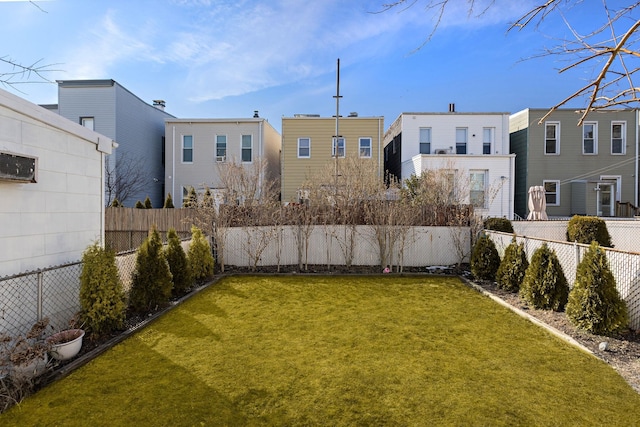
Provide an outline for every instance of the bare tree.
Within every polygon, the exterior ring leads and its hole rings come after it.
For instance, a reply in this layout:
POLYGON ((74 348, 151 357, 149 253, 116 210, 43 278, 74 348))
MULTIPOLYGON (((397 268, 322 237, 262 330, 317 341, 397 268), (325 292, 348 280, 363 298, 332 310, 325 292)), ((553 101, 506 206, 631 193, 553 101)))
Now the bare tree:
MULTIPOLYGON (((546 19, 555 16, 562 18, 570 37, 556 36, 556 45, 530 58, 553 55, 559 56, 569 64, 559 69, 559 74, 578 68, 591 68, 596 71, 587 83, 554 105, 540 121, 542 122, 557 109, 578 98, 586 98, 586 103, 578 123, 580 126, 589 112, 612 107, 626 107, 634 105, 640 100, 640 87, 634 83, 635 74, 640 68, 638 61, 640 57, 638 31, 640 27, 640 22, 634 14, 640 4, 636 0, 624 5, 606 0, 601 0, 603 13, 601 23, 594 19, 593 30, 582 34, 571 21, 571 12, 579 12, 589 2, 578 0, 541 0, 541 4, 527 11, 508 27, 507 31, 518 31, 531 27, 539 31, 546 19)), ((387 12, 393 9, 405 10, 421 4, 429 14, 433 14, 435 19, 431 31, 417 50, 430 41, 441 23, 448 7, 456 2, 450 0, 399 0, 383 5, 379 13, 387 12)), ((480 18, 492 7, 498 7, 495 0, 486 1, 468 0, 468 15, 480 18)), ((583 24, 584 16, 576 16, 576 22, 583 24)), ((590 19, 596 18, 590 14, 590 19)))
POLYGON ((220 183, 219 188, 213 189, 211 198, 203 198, 194 210, 194 221, 208 234, 213 237, 218 267, 224 272, 226 260, 225 251, 230 231, 232 227, 242 230, 244 238, 241 245, 243 252, 251 259, 252 269, 255 270, 265 250, 278 235, 281 225, 280 219, 279 187, 278 182, 266 176, 267 163, 265 159, 248 165, 232 161, 216 164, 220 183))
MULTIPOLYGON (((53 83, 45 74, 60 70, 52 68, 60 64, 43 64, 41 59, 31 63, 26 63, 20 62, 7 55, 0 56, 0 84, 5 87, 9 87, 22 92, 16 86, 29 83, 53 83)), ((33 1, 28 2, 42 12, 46 13, 46 11, 33 1)))
POLYGON ((123 203, 132 196, 142 191, 147 187, 149 179, 145 172, 146 168, 145 166, 146 160, 141 156, 129 153, 124 153, 116 157, 116 163, 114 166, 109 158, 110 156, 114 156, 117 154, 110 154, 105 162, 105 202, 108 207, 116 199, 121 203, 123 203))
POLYGON ((431 208, 427 213, 431 218, 434 224, 447 226, 460 263, 469 257, 473 241, 482 228, 483 219, 474 208, 490 206, 504 184, 503 180, 498 178, 491 182, 481 191, 475 192, 474 183, 469 171, 457 165, 455 161, 450 160, 439 166, 423 171, 420 176, 413 175, 405 181, 404 195, 418 205, 431 208), (469 233, 464 232, 468 227, 469 233))

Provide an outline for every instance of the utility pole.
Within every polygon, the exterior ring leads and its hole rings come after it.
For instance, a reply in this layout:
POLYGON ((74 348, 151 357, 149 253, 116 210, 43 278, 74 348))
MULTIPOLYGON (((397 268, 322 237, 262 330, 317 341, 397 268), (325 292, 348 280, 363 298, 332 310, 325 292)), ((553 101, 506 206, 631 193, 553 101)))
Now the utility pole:
POLYGON ((340 60, 338 57, 337 61, 336 94, 334 97, 336 101, 335 129, 335 134, 333 137, 333 151, 335 164, 334 179, 335 177, 334 188, 335 196, 337 201, 338 187, 338 178, 339 174, 338 163, 339 152, 338 147, 338 142, 341 137, 339 130, 339 120, 340 116, 339 111, 339 102, 342 97, 340 94, 340 60))

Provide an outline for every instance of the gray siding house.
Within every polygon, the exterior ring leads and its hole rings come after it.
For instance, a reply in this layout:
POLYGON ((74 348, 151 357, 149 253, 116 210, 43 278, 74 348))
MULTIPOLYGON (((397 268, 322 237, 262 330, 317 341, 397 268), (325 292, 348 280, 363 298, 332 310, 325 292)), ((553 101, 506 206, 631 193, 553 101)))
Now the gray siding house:
POLYGON ((515 213, 521 217, 527 218, 528 189, 532 186, 544 186, 546 192, 547 212, 548 216, 591 215, 608 217, 617 215, 616 207, 620 202, 638 206, 638 110, 627 109, 615 110, 602 110, 588 114, 583 124, 578 126, 579 115, 574 109, 562 109, 555 111, 540 124, 540 120, 549 109, 526 109, 510 116, 510 151, 516 154, 515 201, 515 213))
MULTIPOLYGON (((137 200, 143 201, 148 195, 154 207, 162 207, 164 194, 163 184, 164 168, 163 150, 164 146, 164 119, 174 117, 164 111, 164 101, 154 101, 154 105, 146 103, 114 80, 58 80, 58 105, 45 107, 76 123, 81 124, 119 142, 119 147, 115 155, 109 156, 108 161, 109 175, 107 179, 115 180, 122 188, 116 188, 116 194, 122 191, 131 180, 135 180, 137 185, 124 200, 118 200, 126 206, 134 206, 137 200)), ((106 198, 112 198, 116 195, 110 194, 108 186, 106 198)))
POLYGON ((260 170, 261 179, 280 181, 280 158, 281 136, 266 119, 258 117, 257 113, 251 118, 165 119, 165 142, 166 164, 164 179, 166 192, 171 194, 176 207, 180 207, 191 186, 201 195, 209 187, 218 203, 219 190, 226 190, 220 176, 225 164, 232 162, 247 168, 253 168, 260 165, 259 162, 266 160, 265 168, 260 170))

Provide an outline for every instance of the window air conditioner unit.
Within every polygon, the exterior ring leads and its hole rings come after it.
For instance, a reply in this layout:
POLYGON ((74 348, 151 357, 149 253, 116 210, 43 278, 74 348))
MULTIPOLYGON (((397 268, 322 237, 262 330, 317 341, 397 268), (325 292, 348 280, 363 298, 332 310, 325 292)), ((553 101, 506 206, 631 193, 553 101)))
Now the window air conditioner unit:
POLYGON ((11 181, 21 183, 33 183, 37 182, 36 178, 37 164, 37 158, 34 157, 18 155, 13 153, 5 152, 0 152, 0 180, 5 181, 11 181))
POLYGON ((446 149, 437 149, 436 151, 435 149, 435 154, 448 154, 448 150, 446 149))
POLYGON ((216 156, 216 162, 225 162, 226 156, 216 156))

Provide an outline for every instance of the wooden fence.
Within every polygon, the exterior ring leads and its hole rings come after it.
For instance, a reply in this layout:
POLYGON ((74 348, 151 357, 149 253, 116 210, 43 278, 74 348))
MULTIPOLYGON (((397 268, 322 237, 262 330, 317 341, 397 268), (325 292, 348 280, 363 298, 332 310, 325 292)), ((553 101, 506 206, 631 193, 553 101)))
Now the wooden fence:
POLYGON ((166 231, 172 228, 179 232, 190 232, 192 221, 193 210, 185 209, 144 209, 117 207, 119 208, 107 208, 105 212, 105 231, 148 231, 154 224, 159 231, 166 231))
POLYGON ((119 208, 107 208, 105 212, 105 242, 106 246, 118 253, 138 248, 147 236, 150 229, 155 225, 163 240, 166 240, 166 234, 170 228, 174 228, 181 239, 188 238, 191 230, 193 211, 188 209, 151 209, 119 208))

